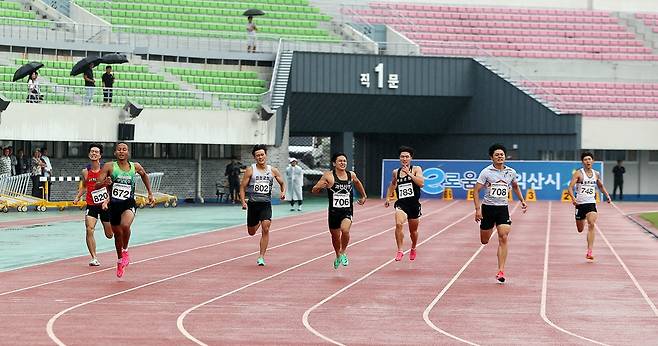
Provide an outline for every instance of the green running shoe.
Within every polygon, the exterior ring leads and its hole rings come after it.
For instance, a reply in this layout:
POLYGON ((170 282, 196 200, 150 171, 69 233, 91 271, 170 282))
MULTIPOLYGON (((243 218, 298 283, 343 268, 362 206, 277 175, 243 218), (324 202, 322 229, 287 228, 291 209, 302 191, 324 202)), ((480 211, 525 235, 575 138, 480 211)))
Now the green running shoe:
POLYGON ((340 257, 336 257, 336 258, 333 265, 334 267, 334 269, 338 269, 339 266, 341 262, 341 257, 339 256, 340 257))
POLYGON ((346 254, 342 254, 340 257, 341 264, 344 266, 346 266, 350 263, 349 262, 348 258, 346 254))
POLYGON ((264 258, 260 257, 257 260, 257 265, 260 266, 265 266, 265 263, 264 258))

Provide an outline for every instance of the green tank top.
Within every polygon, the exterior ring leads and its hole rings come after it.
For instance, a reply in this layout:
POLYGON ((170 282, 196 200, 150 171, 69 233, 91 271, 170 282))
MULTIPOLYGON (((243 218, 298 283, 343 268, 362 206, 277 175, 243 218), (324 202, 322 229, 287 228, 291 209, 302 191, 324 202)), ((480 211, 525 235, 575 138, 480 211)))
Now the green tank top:
POLYGON ((111 191, 111 197, 112 201, 120 202, 125 201, 130 199, 134 199, 136 172, 134 162, 129 162, 131 168, 127 171, 123 171, 119 166, 117 161, 114 161, 111 177, 113 183, 111 191))

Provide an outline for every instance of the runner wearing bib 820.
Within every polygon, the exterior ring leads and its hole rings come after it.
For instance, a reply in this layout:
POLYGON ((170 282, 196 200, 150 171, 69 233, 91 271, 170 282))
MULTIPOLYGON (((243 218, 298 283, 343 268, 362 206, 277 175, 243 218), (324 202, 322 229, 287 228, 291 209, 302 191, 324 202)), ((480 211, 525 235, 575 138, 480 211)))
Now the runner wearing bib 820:
POLYGON ((136 176, 139 175, 144 183, 147 191, 149 204, 153 205, 154 201, 148 176, 144 169, 139 163, 129 161, 129 146, 125 143, 121 142, 116 145, 114 154, 117 160, 104 165, 99 177, 99 182, 96 184, 97 188, 102 187, 109 187, 110 193, 110 221, 115 239, 115 246, 118 258, 116 275, 120 278, 123 276, 125 269, 130 263, 130 257, 128 251, 128 246, 131 234, 131 225, 134 220, 136 209, 136 205, 134 197, 136 176))
POLYGON ((421 215, 421 205, 419 201, 421 189, 424 185, 424 179, 421 167, 410 165, 415 151, 410 147, 403 146, 398 149, 401 168, 393 170, 392 175, 391 182, 388 189, 385 203, 385 207, 390 206, 390 198, 396 193, 397 199, 394 205, 395 211, 395 234, 397 249, 395 260, 398 261, 402 260, 404 254, 403 249, 403 243, 404 239, 403 226, 406 221, 408 224, 411 241, 411 247, 409 255, 409 259, 413 261, 417 255, 416 247, 418 239, 418 233, 419 219, 421 215))
POLYGON ((367 196, 363 185, 355 173, 347 170, 347 156, 343 153, 337 153, 332 156, 333 170, 325 172, 320 179, 312 189, 312 193, 320 193, 322 189, 326 189, 329 203, 328 212, 328 224, 332 239, 332 244, 336 253, 336 257, 333 264, 336 270, 341 263, 344 267, 350 263, 346 253, 350 238, 350 230, 352 222, 353 212, 353 188, 355 186, 361 196, 357 203, 362 206, 365 203, 367 196))
POLYGON ((86 243, 90 254, 92 258, 89 263, 90 266, 99 266, 100 264, 96 255, 96 244, 94 234, 94 230, 98 220, 100 219, 104 230, 105 236, 110 240, 113 235, 110 223, 110 216, 106 205, 103 209, 103 204, 109 197, 108 189, 105 187, 96 188, 102 165, 100 161, 103 149, 101 144, 90 144, 89 149, 88 156, 91 162, 82 171, 83 182, 74 201, 76 205, 84 193, 86 196, 85 222, 86 232, 86 243))
POLYGON ((590 152, 584 152, 581 154, 582 168, 574 172, 568 188, 568 192, 575 207, 575 215, 577 230, 580 234, 584 230, 585 222, 588 222, 587 248, 586 259, 590 261, 594 259, 592 252, 595 235, 595 225, 597 218, 596 198, 597 186, 605 195, 609 204, 611 200, 608 193, 600 179, 600 173, 591 168, 594 162, 593 154, 590 152), (573 192, 575 186, 576 190, 576 196, 574 197, 573 192))
POLYGON ((515 170, 505 165, 506 155, 506 148, 499 144, 494 144, 489 149, 489 155, 493 163, 480 172, 474 191, 475 221, 480 223, 480 239, 482 244, 487 244, 496 226, 497 230, 499 243, 497 252, 498 260, 498 272, 496 276, 497 283, 504 283, 506 279, 504 272, 508 249, 508 235, 511 230, 511 220, 508 208, 508 195, 510 186, 521 202, 523 212, 526 212, 527 206, 517 182, 515 170), (480 206, 480 191, 483 187, 485 191, 484 198, 480 206))

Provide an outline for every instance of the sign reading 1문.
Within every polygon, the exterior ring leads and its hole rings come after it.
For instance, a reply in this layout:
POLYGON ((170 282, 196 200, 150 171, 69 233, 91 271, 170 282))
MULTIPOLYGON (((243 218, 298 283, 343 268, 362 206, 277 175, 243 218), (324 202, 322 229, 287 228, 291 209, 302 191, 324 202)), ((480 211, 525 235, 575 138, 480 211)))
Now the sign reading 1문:
MULTIPOLYGON (((384 64, 379 62, 374 68, 375 73, 377 76, 377 86, 380 90, 384 88, 384 64)), ((388 78, 387 83, 389 89, 397 89, 399 85, 399 78, 398 74, 388 74, 388 78)), ((370 88, 370 73, 360 73, 360 84, 366 88, 370 88)))

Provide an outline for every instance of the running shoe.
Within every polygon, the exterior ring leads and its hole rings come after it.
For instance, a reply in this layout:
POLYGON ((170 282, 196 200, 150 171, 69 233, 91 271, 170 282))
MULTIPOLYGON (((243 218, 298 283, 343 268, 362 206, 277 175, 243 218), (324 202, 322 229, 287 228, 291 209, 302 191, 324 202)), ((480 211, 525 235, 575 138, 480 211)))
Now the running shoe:
POLYGON ((257 265, 260 266, 265 266, 265 263, 264 258, 260 257, 257 260, 257 265))
POLYGON ((300 206, 298 206, 297 211, 302 211, 302 207, 300 206))
POLYGON ((589 260, 594 260, 594 258, 592 254, 592 250, 588 250, 586 254, 586 259, 589 260))
POLYGON ((290 211, 295 211, 294 207, 292 207, 291 206, 290 211))
POLYGON ((415 260, 417 253, 416 249, 414 248, 413 247, 410 251, 409 256, 409 258, 411 261, 415 260))
POLYGON ((347 266, 349 263, 349 262, 348 258, 346 254, 342 254, 340 257, 340 261, 343 266, 347 266))
POLYGON ((94 257, 91 261, 90 259, 89 266, 100 266, 100 262, 95 258, 94 257))
POLYGON ((116 275, 119 279, 120 278, 124 275, 124 271, 125 267, 122 260, 119 260, 117 263, 117 268, 116 275))
POLYGON ((124 267, 127 267, 130 263, 130 258, 129 254, 127 250, 123 250, 122 253, 122 261, 124 265, 124 267))
POLYGON ((397 251, 395 258, 395 261, 401 261, 403 257, 404 253, 401 251, 397 251))
POLYGON ((337 256, 334 261, 333 266, 334 264, 334 269, 338 269, 339 265, 340 267, 341 260, 341 256, 337 256))
POLYGON ((504 283, 506 279, 505 278, 504 273, 503 271, 499 271, 496 276, 496 281, 497 279, 498 283, 504 283))

